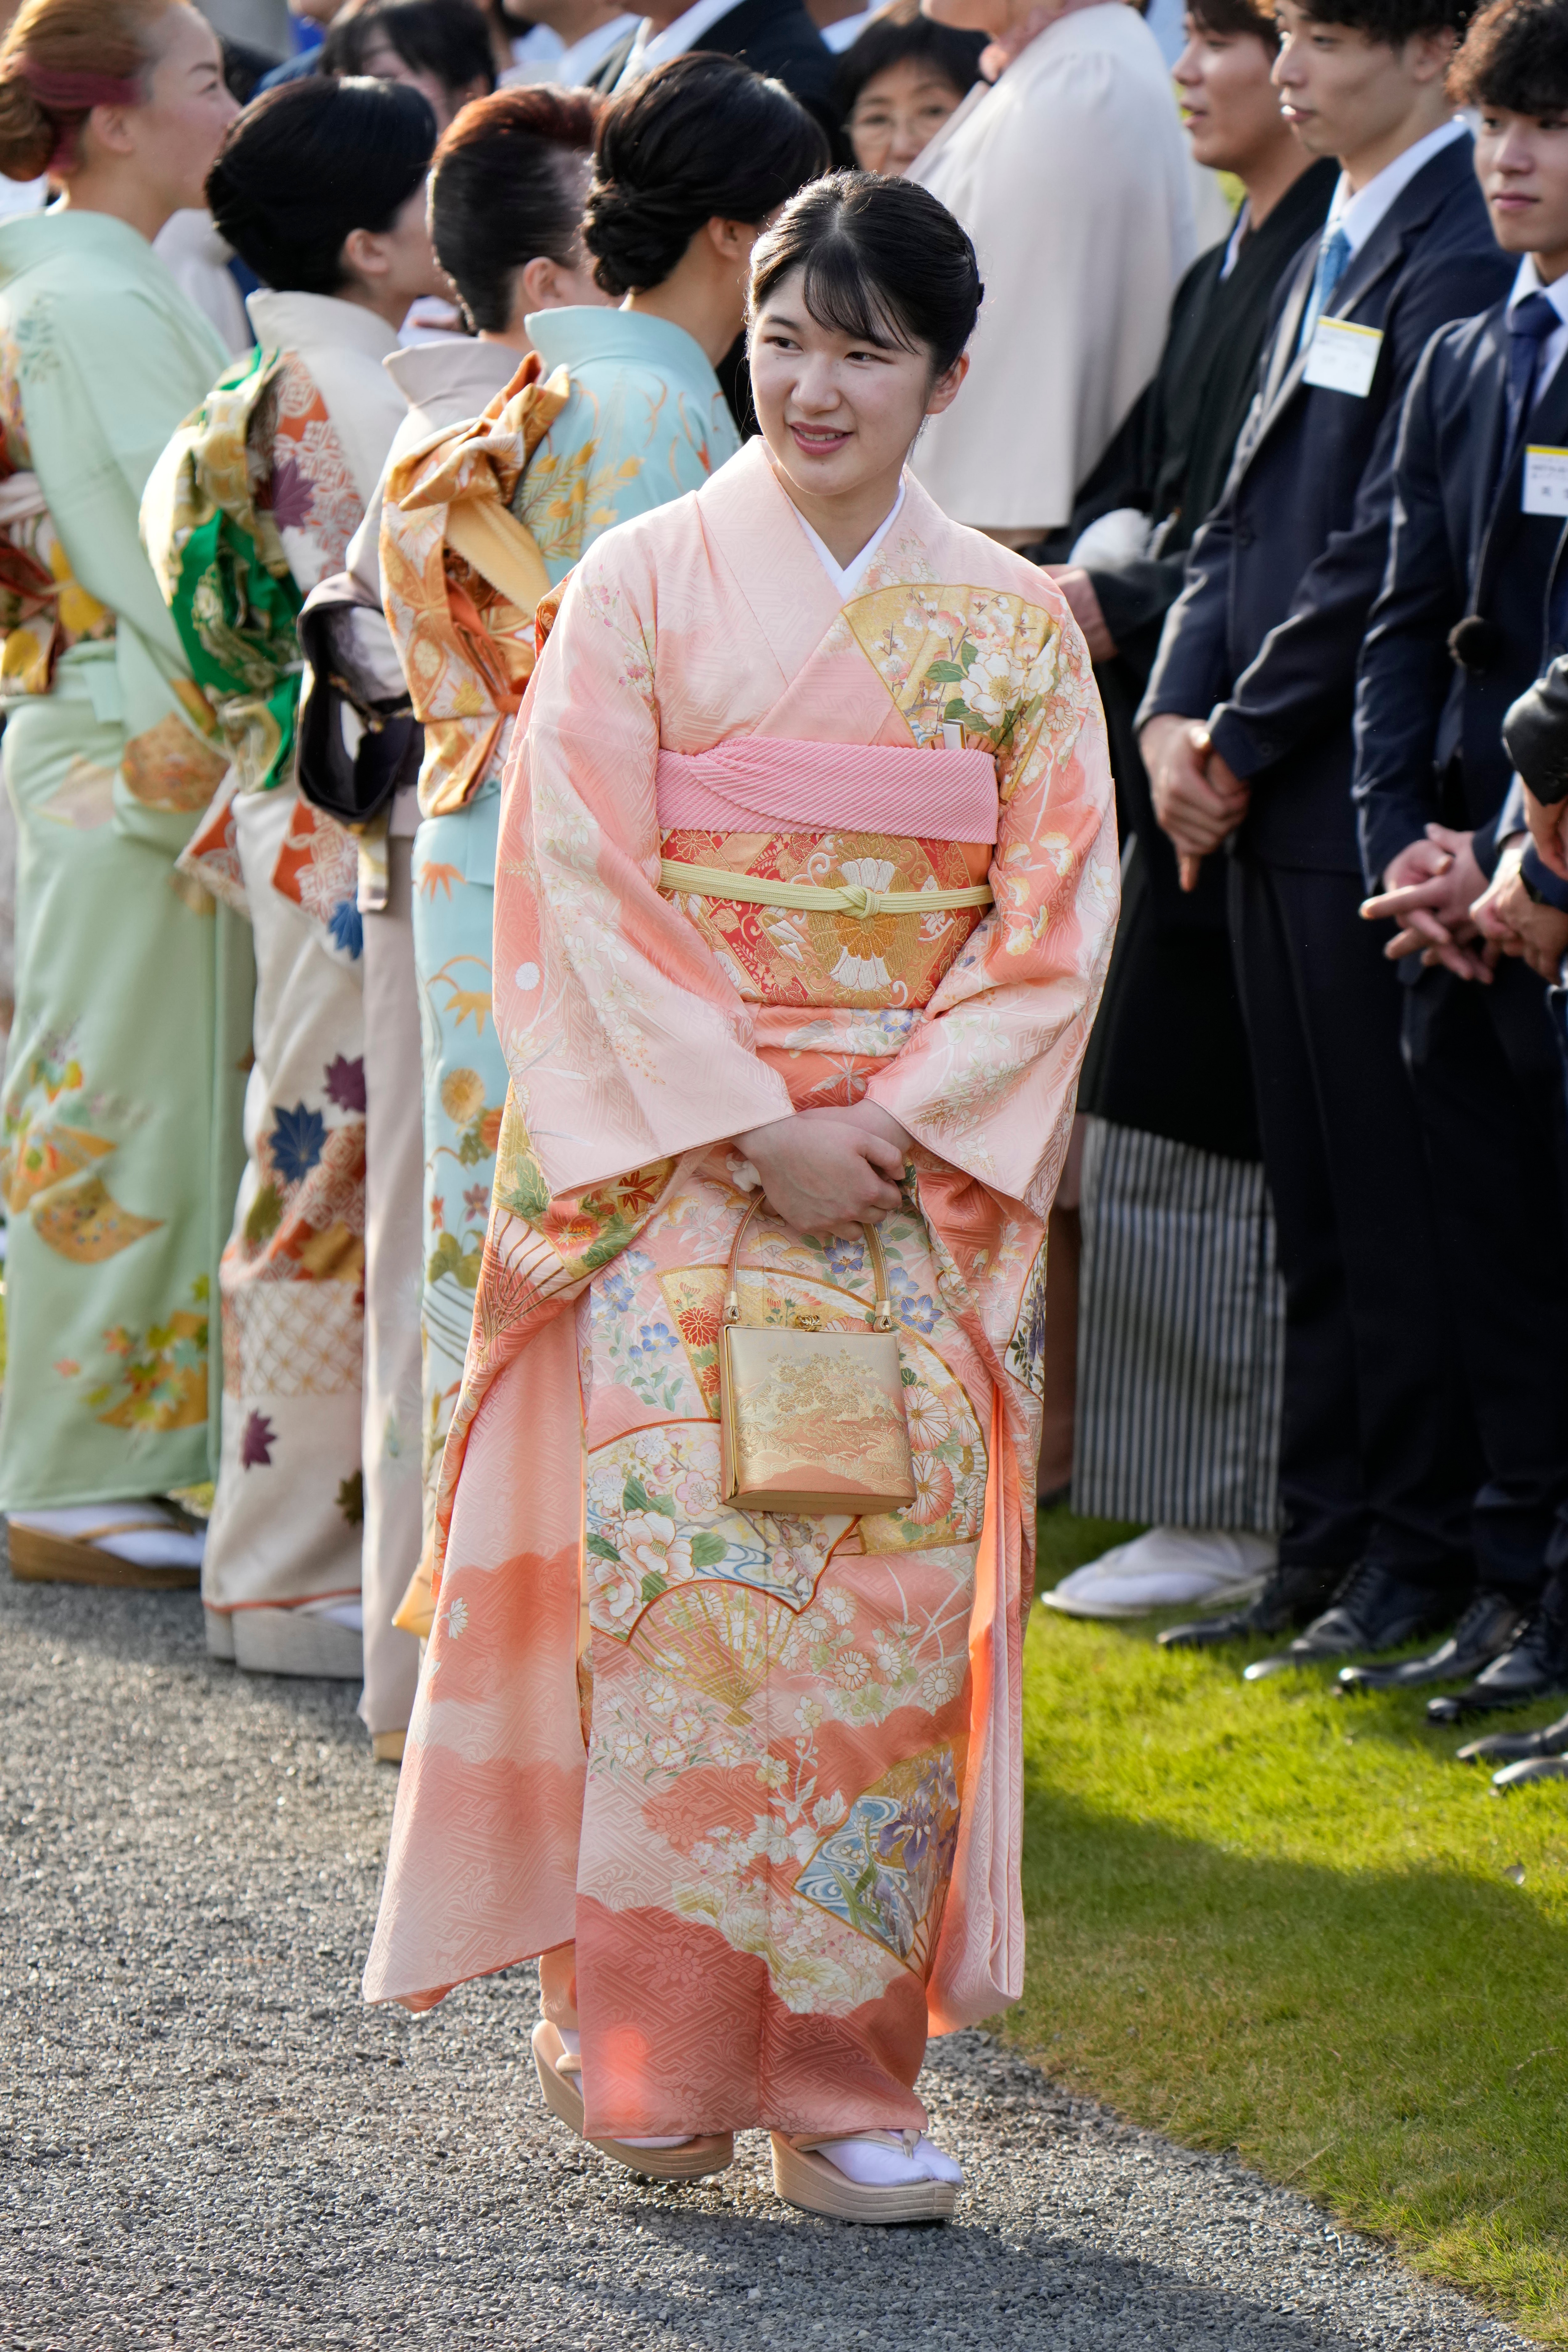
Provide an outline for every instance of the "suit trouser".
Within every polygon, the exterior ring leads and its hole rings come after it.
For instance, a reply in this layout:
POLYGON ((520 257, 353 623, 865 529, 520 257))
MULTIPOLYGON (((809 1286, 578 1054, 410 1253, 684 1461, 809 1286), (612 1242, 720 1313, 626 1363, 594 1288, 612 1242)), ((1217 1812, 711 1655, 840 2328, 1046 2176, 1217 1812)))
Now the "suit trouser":
POLYGON ((1547 1564, 1568 1557, 1568 1359, 1561 1338, 1568 1324, 1568 1124, 1561 1055, 1552 1031, 1542 982, 1520 961, 1505 961, 1489 987, 1465 982, 1442 970, 1425 971, 1405 990, 1404 1049, 1427 1149, 1441 1251, 1442 1284, 1471 1394, 1486 1469, 1475 1503, 1474 1542, 1483 1580, 1528 1599, 1539 1591, 1547 1564))
POLYGON ((1422 1132, 1401 1052, 1402 989, 1382 952, 1386 934, 1360 920, 1361 882, 1351 873, 1276 867, 1243 851, 1233 859, 1229 903, 1287 1306, 1279 1484, 1283 1513, 1282 1561, 1325 1568, 1366 1560, 1412 1583, 1445 1587, 1468 1576, 1471 1501, 1482 1473, 1462 1373, 1456 1356, 1422 1132))

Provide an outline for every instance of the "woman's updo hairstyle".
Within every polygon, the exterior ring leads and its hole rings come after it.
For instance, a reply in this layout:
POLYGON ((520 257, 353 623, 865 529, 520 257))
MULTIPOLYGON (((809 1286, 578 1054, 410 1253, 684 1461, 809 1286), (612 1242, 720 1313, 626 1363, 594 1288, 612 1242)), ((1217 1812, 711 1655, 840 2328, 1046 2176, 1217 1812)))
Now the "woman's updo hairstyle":
POLYGON ((532 84, 504 88, 461 109, 437 149, 430 186, 430 217, 434 249, 475 331, 504 332, 510 318, 515 272, 540 257, 569 268, 579 263, 586 160, 593 144, 602 101, 587 91, 532 84))
POLYGON ((584 242, 596 258, 595 282, 611 296, 649 290, 669 277, 694 235, 712 217, 758 225, 829 162, 828 142, 819 124, 783 86, 715 53, 694 53, 670 61, 609 105, 601 120, 584 224, 584 242))
POLYGON ((68 177, 77 165, 79 134, 88 115, 97 106, 135 106, 147 102, 146 74, 161 51, 160 31, 173 0, 25 0, 0 45, 0 173, 19 181, 34 180, 47 170, 58 179, 68 177))
POLYGON ((262 282, 276 290, 335 295, 346 282, 342 259, 343 243, 355 228, 384 233, 426 178, 436 140, 437 121, 427 100, 410 85, 364 79, 334 79, 312 77, 289 81, 258 96, 231 124, 205 186, 216 229, 262 282))
POLYGON ((759 240, 752 254, 750 311, 753 320, 783 280, 797 268, 804 272, 803 299, 818 324, 871 342, 930 350, 934 381, 962 355, 973 332, 984 293, 973 245, 952 213, 924 187, 906 178, 839 170, 802 190, 759 240))

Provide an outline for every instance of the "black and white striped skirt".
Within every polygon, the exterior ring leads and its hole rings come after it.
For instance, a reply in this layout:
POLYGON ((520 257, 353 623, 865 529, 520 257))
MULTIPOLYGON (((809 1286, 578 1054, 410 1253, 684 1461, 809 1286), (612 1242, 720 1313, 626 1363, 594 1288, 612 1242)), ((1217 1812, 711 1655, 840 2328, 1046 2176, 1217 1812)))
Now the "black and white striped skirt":
POLYGON ((1274 1223, 1261 1164, 1221 1157, 1089 1116, 1084 1119, 1076 1433, 1071 1507, 1082 1514, 1175 1527, 1273 1531, 1279 1524, 1278 1470, 1284 1330, 1284 1290, 1276 1262, 1274 1223))

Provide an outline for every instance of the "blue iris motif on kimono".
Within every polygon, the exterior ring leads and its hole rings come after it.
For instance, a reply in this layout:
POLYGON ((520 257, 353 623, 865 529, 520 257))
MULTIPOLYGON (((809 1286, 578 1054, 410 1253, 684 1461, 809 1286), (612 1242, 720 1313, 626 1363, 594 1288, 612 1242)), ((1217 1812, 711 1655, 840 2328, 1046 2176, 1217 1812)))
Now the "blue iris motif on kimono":
POLYGON ((959 1822, 959 1805, 952 1751, 944 1747, 897 1766, 853 1804, 846 1820, 822 1841, 796 1879, 795 1893, 844 1920, 852 1929, 892 1952, 904 1965, 923 1969, 940 1921, 941 1897, 951 1874, 959 1822))

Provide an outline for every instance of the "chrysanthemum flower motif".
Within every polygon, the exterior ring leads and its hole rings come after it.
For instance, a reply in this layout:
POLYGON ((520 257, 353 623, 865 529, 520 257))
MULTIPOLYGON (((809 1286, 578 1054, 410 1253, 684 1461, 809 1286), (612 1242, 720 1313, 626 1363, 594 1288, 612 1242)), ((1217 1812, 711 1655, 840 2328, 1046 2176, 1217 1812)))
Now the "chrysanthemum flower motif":
POLYGON ((916 1383, 904 1389, 903 1399, 910 1445, 918 1452, 931 1452, 952 1432, 953 1418, 950 1408, 922 1383, 916 1383))
POLYGON ((842 1686, 851 1690, 861 1688, 869 1679, 871 1672, 870 1663, 863 1653, 849 1649, 840 1652, 834 1660, 832 1671, 836 1681, 842 1686))
POLYGON ((918 1524, 932 1525, 946 1517, 952 1507, 954 1489, 952 1473, 946 1465, 931 1453, 917 1453, 912 1459, 912 1475, 916 1491, 915 1499, 907 1508, 907 1516, 918 1524))
POLYGON ((454 1639, 460 1637, 466 1629, 469 1616, 468 1605, 462 1597, 454 1599, 447 1612, 447 1629, 449 1636, 454 1639))
POLYGON ((443 1108, 456 1125, 467 1128, 484 1108, 485 1092, 483 1080, 477 1071, 465 1067, 449 1071, 441 1085, 440 1097, 443 1108))
POLYGON ((688 1581, 695 1575, 689 1539, 677 1537, 674 1521, 660 1512, 641 1511, 629 1514, 625 1522, 621 1538, 622 1557, 642 1575, 658 1575, 668 1583, 688 1581))
POLYGON ((846 860, 841 863, 840 871, 847 883, 879 893, 884 892, 890 887, 895 869, 894 860, 867 857, 846 860))
POLYGON ((842 1590, 830 1587, 819 1595, 821 1604, 833 1617, 841 1628, 847 1626, 853 1619, 855 1612, 854 1600, 842 1590))

